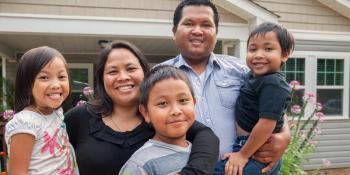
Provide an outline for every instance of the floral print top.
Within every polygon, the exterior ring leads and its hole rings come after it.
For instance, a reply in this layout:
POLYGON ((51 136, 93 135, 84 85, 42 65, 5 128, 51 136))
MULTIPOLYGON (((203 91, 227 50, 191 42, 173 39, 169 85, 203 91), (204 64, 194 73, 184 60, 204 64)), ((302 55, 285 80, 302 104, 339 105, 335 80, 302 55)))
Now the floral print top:
MULTIPOLYGON (((13 119, 7 123, 5 130, 5 140, 8 148, 10 148, 11 140, 12 136, 19 133, 25 133, 33 135, 35 138, 33 149, 28 171, 30 175, 75 175, 79 174, 75 158, 74 150, 69 141, 65 124, 63 121, 63 109, 59 109, 48 115, 43 115, 32 111, 26 110, 16 113, 13 119)), ((7 149, 10 155, 11 150, 7 149)))

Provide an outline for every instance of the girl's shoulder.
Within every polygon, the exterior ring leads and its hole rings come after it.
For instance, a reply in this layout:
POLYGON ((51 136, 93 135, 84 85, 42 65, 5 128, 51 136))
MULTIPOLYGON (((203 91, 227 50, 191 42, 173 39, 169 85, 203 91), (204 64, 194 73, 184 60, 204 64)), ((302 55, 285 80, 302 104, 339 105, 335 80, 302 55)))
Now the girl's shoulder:
POLYGON ((15 114, 13 118, 6 124, 5 129, 5 138, 6 142, 8 142, 11 136, 18 133, 25 133, 30 134, 35 136, 35 139, 38 135, 38 133, 43 126, 45 122, 44 118, 38 114, 34 112, 26 110, 24 110, 15 114))

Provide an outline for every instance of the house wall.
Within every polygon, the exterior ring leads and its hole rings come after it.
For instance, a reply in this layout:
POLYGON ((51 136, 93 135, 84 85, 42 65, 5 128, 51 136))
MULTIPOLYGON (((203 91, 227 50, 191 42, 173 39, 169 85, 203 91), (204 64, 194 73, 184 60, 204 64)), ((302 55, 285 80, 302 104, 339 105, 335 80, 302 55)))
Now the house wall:
MULTIPOLYGON (((350 32, 350 20, 318 2, 317 0, 252 0, 252 1, 273 12, 280 16, 279 22, 290 29, 318 31, 347 32, 350 32)), ((322 159, 327 159, 332 162, 330 168, 350 167, 350 122, 348 115, 346 119, 327 120, 319 126, 322 128, 322 134, 315 139, 318 141, 316 152, 310 156, 310 162, 304 165, 305 169, 316 169, 321 167, 322 163, 322 159)), ((295 50, 312 51, 322 51, 345 52, 350 52, 350 43, 340 43, 336 42, 332 43, 331 42, 297 41, 297 45, 295 50)), ((349 108, 349 106, 345 106, 344 107, 349 108)))
MULTIPOLYGON (((5 13, 18 13, 41 14, 75 16, 86 16, 107 17, 130 18, 162 19, 171 20, 175 9, 177 5, 180 1, 178 0, 107 0, 78 0, 74 1, 68 0, 63 0, 59 1, 53 0, 0 0, 0 12, 5 13)), ((248 23, 245 20, 219 7, 220 18, 221 16, 221 22, 240 23, 248 23)))
POLYGON ((291 29, 310 30, 325 31, 350 32, 350 20, 331 9, 320 3, 316 0, 250 0, 273 12, 280 16, 279 21, 282 24, 291 29))

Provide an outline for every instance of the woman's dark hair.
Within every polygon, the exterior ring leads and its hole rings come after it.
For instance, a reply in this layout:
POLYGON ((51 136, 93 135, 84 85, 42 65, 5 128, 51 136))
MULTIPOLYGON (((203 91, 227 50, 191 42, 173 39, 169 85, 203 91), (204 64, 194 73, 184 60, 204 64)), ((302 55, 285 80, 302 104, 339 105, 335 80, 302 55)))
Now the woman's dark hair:
POLYGON ((182 12, 184 7, 189 6, 205 6, 209 7, 213 10, 214 16, 213 14, 213 18, 215 25, 216 29, 216 33, 218 33, 219 16, 218 11, 215 5, 209 0, 182 0, 178 5, 175 10, 173 18, 173 28, 177 29, 179 23, 182 17, 182 12))
POLYGON ((163 80, 172 78, 173 79, 177 80, 181 80, 185 82, 190 90, 193 99, 195 99, 194 92, 191 84, 188 78, 185 73, 181 70, 175 67, 168 65, 159 65, 154 68, 146 75, 144 80, 141 85, 140 89, 141 93, 139 100, 140 105, 143 105, 147 111, 147 106, 150 92, 151 90, 155 85, 157 83, 163 80))
POLYGON ((88 109, 92 111, 93 113, 100 114, 105 116, 110 115, 113 111, 113 103, 111 99, 108 95, 105 89, 103 79, 105 66, 109 55, 113 49, 125 49, 129 50, 132 54, 136 56, 142 68, 144 74, 146 75, 149 71, 149 67, 148 62, 146 58, 140 50, 134 45, 126 41, 115 41, 109 44, 100 51, 99 57, 99 61, 95 75, 96 85, 95 91, 96 93, 96 98, 94 102, 90 105, 89 104, 88 109))
POLYGON ((295 45, 295 41, 293 35, 284 27, 278 24, 270 22, 265 22, 261 24, 256 28, 252 31, 248 38, 247 47, 249 46, 249 41, 252 37, 263 36, 267 33, 270 32, 274 32, 276 35, 282 51, 282 55, 285 56, 290 54, 294 49, 295 45))
MULTIPOLYGON (((20 59, 18 66, 16 77, 15 87, 15 91, 14 110, 17 112, 21 111, 28 106, 35 105, 35 101, 33 97, 32 91, 36 76, 41 70, 55 58, 60 58, 66 64, 67 64, 62 54, 55 49, 47 46, 43 46, 41 47, 33 48, 25 53, 20 59)), ((67 71, 68 73, 68 68, 67 71)))

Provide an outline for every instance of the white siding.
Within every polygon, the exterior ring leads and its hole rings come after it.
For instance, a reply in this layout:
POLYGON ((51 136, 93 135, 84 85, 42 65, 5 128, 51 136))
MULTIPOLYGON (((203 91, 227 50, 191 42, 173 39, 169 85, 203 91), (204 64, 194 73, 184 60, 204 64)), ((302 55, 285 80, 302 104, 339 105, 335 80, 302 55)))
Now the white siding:
POLYGON ((350 32, 350 19, 347 18, 339 14, 333 10, 320 3, 316 0, 251 0, 254 2, 264 7, 280 16, 279 21, 282 24, 291 29, 312 30, 327 31, 331 31, 350 32))
MULTIPOLYGON (((77 1, 63 0, 58 1, 56 0, 0 0, 0 12, 5 13, 21 13, 38 14, 83 16, 115 17, 137 18, 160 19, 165 19, 172 20, 174 11, 177 5, 181 1, 177 0, 107 0, 75 0, 77 1)), ((245 23, 247 22, 239 17, 219 7, 219 13, 220 13, 222 22, 245 23)))

